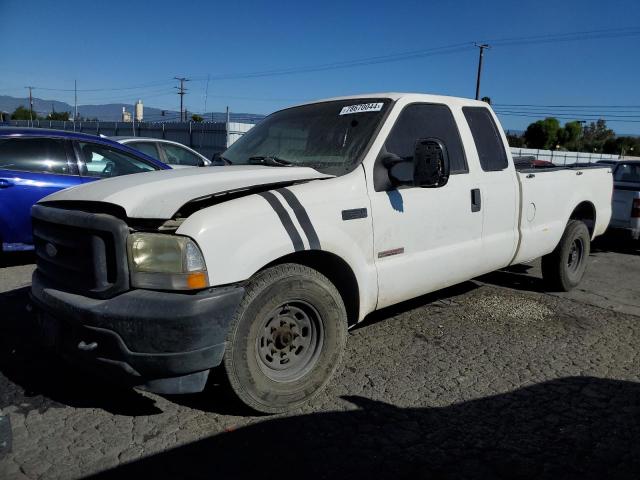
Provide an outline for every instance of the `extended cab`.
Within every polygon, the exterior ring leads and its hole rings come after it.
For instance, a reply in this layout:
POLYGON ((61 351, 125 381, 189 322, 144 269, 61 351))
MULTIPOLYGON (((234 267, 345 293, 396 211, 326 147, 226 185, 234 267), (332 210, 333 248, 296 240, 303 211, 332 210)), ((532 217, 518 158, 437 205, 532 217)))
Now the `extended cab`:
POLYGON ((263 412, 279 412, 298 406, 325 386, 340 361, 349 328, 375 310, 511 265, 542 257, 543 273, 551 289, 567 290, 576 286, 584 275, 591 240, 605 231, 611 215, 612 177, 610 167, 527 169, 516 171, 501 124, 487 103, 452 97, 392 93, 339 98, 292 107, 272 114, 224 152, 221 158, 228 166, 156 172, 117 178, 56 193, 39 202, 32 210, 38 265, 33 277, 32 295, 47 339, 79 364, 114 373, 140 388, 167 393, 202 391, 210 370, 221 365, 235 394, 250 407, 263 412))

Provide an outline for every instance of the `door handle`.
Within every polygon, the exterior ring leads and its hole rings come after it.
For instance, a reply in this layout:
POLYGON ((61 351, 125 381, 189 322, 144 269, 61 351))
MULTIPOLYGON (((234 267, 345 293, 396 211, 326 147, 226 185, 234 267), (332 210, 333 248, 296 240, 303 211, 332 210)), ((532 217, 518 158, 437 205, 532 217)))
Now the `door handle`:
POLYGON ((14 185, 13 183, 9 181, 4 179, 0 179, 0 188, 8 188, 14 185))
POLYGON ((535 176, 535 174, 531 173, 530 173, 526 175, 526 178, 534 178, 535 176))
POLYGON ((476 188, 471 190, 471 211, 473 212, 477 212, 481 210, 481 193, 479 188, 476 188))

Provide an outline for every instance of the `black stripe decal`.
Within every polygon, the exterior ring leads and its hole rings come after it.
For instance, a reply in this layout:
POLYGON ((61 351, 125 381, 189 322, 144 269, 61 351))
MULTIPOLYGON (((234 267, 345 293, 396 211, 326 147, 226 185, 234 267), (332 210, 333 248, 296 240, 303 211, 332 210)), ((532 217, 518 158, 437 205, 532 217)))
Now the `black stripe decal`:
POLYGON ((309 218, 307 211, 292 192, 285 188, 282 188, 277 190, 285 199, 293 211, 307 238, 311 249, 321 249, 319 238, 309 218))
POLYGON ((270 192, 262 192, 257 194, 262 196, 270 205, 278 216, 282 224, 290 238, 293 244, 295 251, 299 251, 304 250, 304 245, 302 239, 294 225, 292 220, 287 211, 274 194, 270 192))

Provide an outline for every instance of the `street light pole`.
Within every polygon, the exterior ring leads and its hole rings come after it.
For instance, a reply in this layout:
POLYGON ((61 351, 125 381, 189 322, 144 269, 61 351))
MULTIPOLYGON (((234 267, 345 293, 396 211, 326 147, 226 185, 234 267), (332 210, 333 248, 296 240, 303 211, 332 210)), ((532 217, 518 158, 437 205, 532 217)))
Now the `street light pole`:
POLYGON ((475 44, 475 46, 479 48, 479 58, 477 74, 476 90, 475 97, 476 100, 479 100, 480 88, 481 74, 483 61, 484 49, 492 48, 487 44, 475 44))

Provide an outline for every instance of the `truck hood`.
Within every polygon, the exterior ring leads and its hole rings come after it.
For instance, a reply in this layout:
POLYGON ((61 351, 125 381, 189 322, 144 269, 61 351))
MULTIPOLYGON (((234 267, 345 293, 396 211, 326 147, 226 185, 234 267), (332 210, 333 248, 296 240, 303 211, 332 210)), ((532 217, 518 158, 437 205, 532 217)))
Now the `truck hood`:
POLYGON ((237 166, 209 167, 158 171, 121 176, 89 183, 57 192, 44 198, 40 202, 66 201, 85 202, 99 202, 117 205, 123 208, 129 218, 170 219, 185 204, 196 199, 220 193, 274 184, 326 178, 332 177, 311 168, 303 167, 275 167, 244 165, 237 166))

